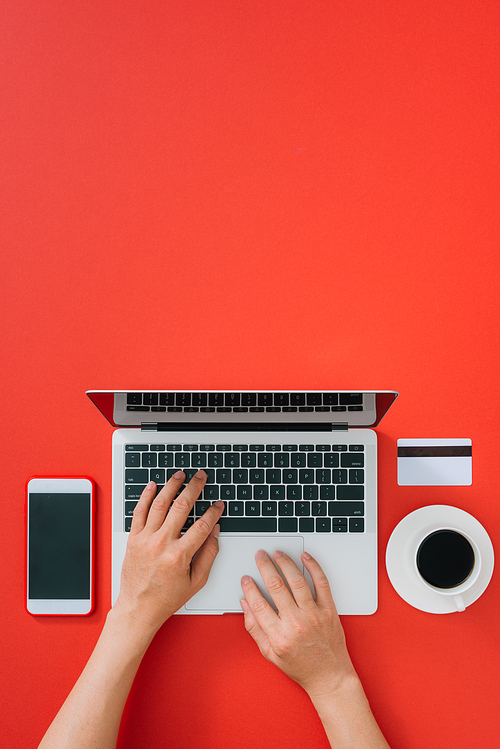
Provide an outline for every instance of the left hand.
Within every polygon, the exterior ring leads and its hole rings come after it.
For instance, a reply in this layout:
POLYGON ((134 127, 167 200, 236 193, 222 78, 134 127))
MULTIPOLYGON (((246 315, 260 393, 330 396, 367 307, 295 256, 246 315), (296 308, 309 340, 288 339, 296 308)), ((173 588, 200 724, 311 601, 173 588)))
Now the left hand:
POLYGON ((198 471, 178 497, 173 501, 185 478, 184 472, 180 471, 171 477, 155 498, 156 484, 148 485, 143 492, 134 512, 127 548, 122 568, 120 593, 114 607, 115 611, 129 616, 141 633, 153 636, 163 623, 205 585, 218 551, 218 533, 220 526, 216 525, 222 513, 224 503, 219 501, 209 507, 205 513, 181 537, 181 531, 188 515, 205 484, 207 476, 204 471, 198 471))

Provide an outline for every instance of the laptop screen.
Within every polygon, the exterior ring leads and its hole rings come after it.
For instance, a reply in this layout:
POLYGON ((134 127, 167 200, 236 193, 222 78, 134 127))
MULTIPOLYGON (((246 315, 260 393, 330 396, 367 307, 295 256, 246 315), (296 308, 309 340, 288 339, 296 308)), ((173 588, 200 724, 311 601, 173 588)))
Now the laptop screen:
POLYGON ((344 427, 372 427, 378 424, 399 394, 394 391, 364 392, 336 391, 182 391, 147 391, 128 390, 124 391, 87 391, 87 395, 114 427, 145 427, 156 424, 175 429, 212 427, 223 428, 298 428, 338 425, 344 427))

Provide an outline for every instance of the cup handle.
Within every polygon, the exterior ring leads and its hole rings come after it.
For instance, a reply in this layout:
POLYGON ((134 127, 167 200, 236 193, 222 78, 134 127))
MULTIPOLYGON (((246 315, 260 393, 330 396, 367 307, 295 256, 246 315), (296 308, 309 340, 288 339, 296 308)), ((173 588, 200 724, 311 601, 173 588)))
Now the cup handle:
POLYGON ((466 607, 463 601, 463 599, 461 595, 454 595, 454 599, 457 607, 457 611, 460 612, 464 612, 466 607))

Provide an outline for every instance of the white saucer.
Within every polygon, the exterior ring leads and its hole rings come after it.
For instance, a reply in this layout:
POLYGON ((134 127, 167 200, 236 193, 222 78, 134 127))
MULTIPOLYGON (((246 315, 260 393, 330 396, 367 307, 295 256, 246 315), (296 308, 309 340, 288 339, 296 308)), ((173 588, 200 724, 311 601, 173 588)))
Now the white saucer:
POLYGON ((443 505, 434 505, 420 508, 403 518, 391 534, 386 551, 386 566, 389 578, 397 593, 410 605, 425 612, 441 614, 457 612, 453 596, 443 595, 428 588, 422 581, 415 568, 414 562, 418 543, 427 526, 431 527, 437 524, 462 530, 474 539, 481 553, 482 563, 478 579, 462 596, 466 607, 475 602, 485 590, 492 576, 494 564, 494 555, 492 543, 484 527, 470 514, 453 506, 443 505))

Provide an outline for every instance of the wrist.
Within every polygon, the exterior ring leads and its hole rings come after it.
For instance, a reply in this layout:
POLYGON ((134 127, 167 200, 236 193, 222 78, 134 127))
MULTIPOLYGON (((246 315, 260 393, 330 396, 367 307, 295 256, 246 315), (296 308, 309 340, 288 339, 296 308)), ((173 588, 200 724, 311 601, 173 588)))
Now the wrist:
POLYGON ((321 705, 322 702, 330 704, 336 700, 341 701, 345 699, 350 699, 362 696, 364 697, 364 691, 360 680, 354 669, 352 671, 342 676, 321 682, 306 690, 312 702, 316 705, 321 705))
POLYGON ((120 645, 128 650, 131 650, 143 655, 146 651, 151 643, 158 629, 158 628, 145 623, 136 612, 127 608, 118 600, 115 605, 107 614, 105 628, 111 632, 113 637, 120 641, 120 645))

